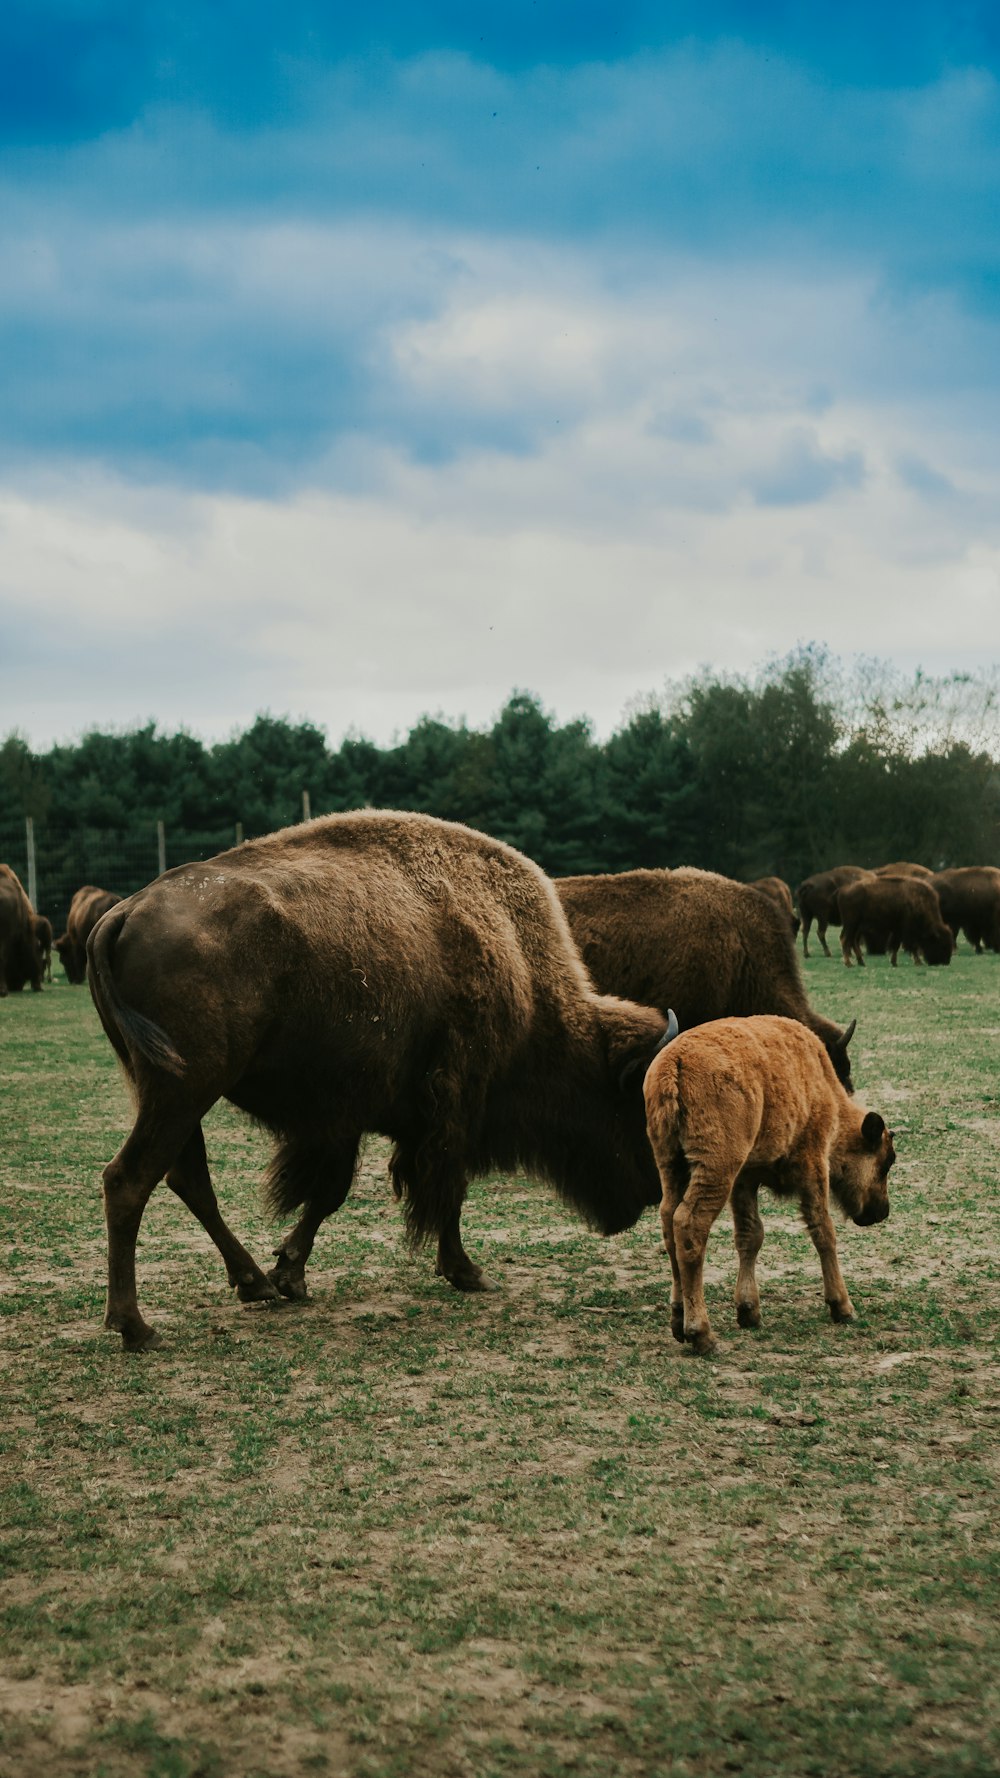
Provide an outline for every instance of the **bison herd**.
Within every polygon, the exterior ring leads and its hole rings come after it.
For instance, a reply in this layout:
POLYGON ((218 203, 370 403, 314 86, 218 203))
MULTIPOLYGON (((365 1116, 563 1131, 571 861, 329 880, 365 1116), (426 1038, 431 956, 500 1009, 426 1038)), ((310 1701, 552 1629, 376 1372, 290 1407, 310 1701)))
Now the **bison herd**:
MULTIPOLYGON (((809 1006, 794 949, 800 921, 805 956, 813 921, 825 954, 828 926, 840 924, 843 961, 863 964, 865 951, 948 964, 960 931, 976 949, 1000 949, 1000 869, 845 866, 805 879, 795 899, 780 877, 742 884, 701 869, 645 870, 551 881, 527 857, 477 831, 425 815, 371 810, 321 818, 167 873, 125 901, 91 885, 77 891, 56 950, 70 983, 88 979, 98 1015, 133 1090, 135 1126, 104 1174, 109 1270, 106 1322, 132 1351, 159 1343, 138 1307, 134 1252, 146 1200, 162 1178, 207 1230, 241 1301, 305 1297, 305 1270, 319 1227, 347 1198, 365 1133, 389 1138, 391 1180, 414 1242, 435 1241, 437 1271, 462 1291, 489 1287, 462 1244, 461 1213, 469 1181, 488 1172, 519 1170, 547 1182, 600 1233, 623 1231, 657 1202, 673 1273, 672 1332, 700 1353, 713 1345, 701 1286, 706 1240, 715 1217, 730 1203, 738 1255, 737 1320, 746 1327, 760 1322, 754 1263, 764 1234, 756 1203, 760 1184, 797 1199, 821 1263, 826 1298, 835 1321, 853 1313, 837 1258, 829 1195, 860 1225, 884 1219, 893 1142, 881 1117, 854 1104, 848 1048, 855 1024, 842 1029, 809 1006), (299 1215, 266 1274, 223 1221, 209 1175, 201 1121, 220 1097, 249 1113, 274 1139, 265 1190, 273 1211, 299 1215)), ((40 989, 53 934, 8 866, 0 864, 0 992, 40 989)))

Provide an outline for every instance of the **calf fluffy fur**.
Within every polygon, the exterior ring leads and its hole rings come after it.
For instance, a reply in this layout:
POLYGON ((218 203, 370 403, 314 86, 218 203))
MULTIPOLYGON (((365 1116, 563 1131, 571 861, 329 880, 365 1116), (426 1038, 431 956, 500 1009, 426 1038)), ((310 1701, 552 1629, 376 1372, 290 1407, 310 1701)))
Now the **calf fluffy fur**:
POLYGON ((644 1080, 647 1126, 662 1183, 661 1224, 673 1274, 671 1321, 673 1336, 705 1354, 714 1347, 703 1291, 704 1259, 709 1230, 727 1201, 731 1201, 739 1269, 736 1291, 737 1318, 741 1326, 759 1326, 760 1302, 754 1267, 764 1236, 756 1198, 762 1184, 782 1196, 798 1196, 804 1221, 820 1257, 826 1299, 835 1322, 851 1319, 853 1309, 838 1262, 836 1238, 829 1207, 830 1192, 854 1222, 865 1226, 888 1217, 887 1175, 895 1159, 891 1133, 880 1116, 857 1105, 840 1085, 821 1042, 798 1021, 774 1015, 719 1020, 686 1032, 657 1055, 644 1080))

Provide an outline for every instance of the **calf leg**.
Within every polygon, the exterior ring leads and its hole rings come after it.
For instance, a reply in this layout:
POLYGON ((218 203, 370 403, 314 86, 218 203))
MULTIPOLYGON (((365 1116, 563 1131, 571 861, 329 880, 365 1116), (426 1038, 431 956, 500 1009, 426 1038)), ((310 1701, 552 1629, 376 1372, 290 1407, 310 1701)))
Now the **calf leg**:
POLYGON ((680 1344, 684 1342, 684 1306, 681 1276, 677 1255, 674 1225, 674 1213, 684 1194, 688 1180, 687 1168, 679 1165, 680 1156, 676 1156, 661 1172, 663 1187, 660 1214, 663 1242, 670 1259, 672 1276, 671 1315, 671 1333, 680 1344))
POLYGON ((249 1253, 237 1239, 222 1218, 209 1175, 203 1132, 198 1126, 167 1173, 166 1183, 199 1220, 223 1258, 230 1286, 236 1289, 241 1301, 275 1300, 278 1293, 249 1253))
POLYGON ((840 1322, 853 1319, 854 1311, 839 1264, 835 1229, 829 1211, 829 1187, 827 1173, 810 1170, 802 1173, 797 1183, 803 1219, 820 1259, 825 1297, 833 1321, 840 1322))
POLYGON ((675 1207, 672 1224, 683 1299, 684 1321, 684 1339, 700 1354, 711 1353, 716 1343, 711 1331, 703 1289, 704 1258, 708 1235, 713 1223, 729 1197, 734 1177, 720 1174, 716 1169, 700 1162, 692 1162, 690 1180, 681 1202, 675 1207))
POLYGON ((759 1293, 755 1275, 755 1263, 764 1239, 764 1227, 758 1210, 758 1187, 736 1181, 731 1199, 734 1225, 734 1239, 739 1261, 739 1268, 735 1297, 738 1324, 742 1327, 759 1327, 761 1318, 759 1293))
POLYGON ((360 1136, 354 1131, 350 1136, 321 1144, 312 1143, 307 1147, 284 1142, 269 1172, 269 1191, 280 1202, 283 1187, 295 1203, 305 1203, 299 1221, 275 1252, 276 1264, 268 1275, 270 1282, 283 1297, 302 1301, 307 1295, 304 1272, 319 1228, 324 1220, 339 1209, 349 1193, 355 1174, 360 1136))

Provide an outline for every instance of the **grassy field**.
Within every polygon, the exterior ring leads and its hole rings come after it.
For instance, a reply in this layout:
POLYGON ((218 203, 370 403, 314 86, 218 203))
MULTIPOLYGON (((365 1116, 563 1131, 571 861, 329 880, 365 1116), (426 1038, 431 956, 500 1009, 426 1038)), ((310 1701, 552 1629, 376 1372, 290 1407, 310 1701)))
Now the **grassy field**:
MULTIPOLYGON (((473 1188, 465 1238, 500 1286, 491 1296, 464 1298, 433 1277, 430 1256, 408 1252, 375 1143, 352 1195, 316 1245, 308 1305, 244 1310, 229 1296, 219 1256, 164 1186, 150 1200, 139 1246, 140 1305, 165 1337, 163 1350, 134 1358, 103 1328, 104 1243, 99 1174, 127 1128, 127 1100, 86 991, 61 985, 0 1003, 0 1369, 0 1773, 194 1778, 194 1774, 496 1775, 714 1773, 862 1778, 867 1774, 994 1774, 1000 1769, 997 1311, 1000 1268, 1000 956, 973 957, 964 945, 947 971, 810 960, 809 991, 823 1011, 860 1021, 853 1056, 860 1097, 884 1112, 898 1135, 892 1218, 878 1229, 844 1229, 840 1256, 859 1319, 837 1328, 826 1317, 816 1256, 791 1211, 761 1199, 768 1235, 760 1262, 764 1326, 739 1333, 730 1308, 736 1268, 727 1222, 710 1242, 708 1302, 721 1347, 712 1361, 690 1357, 670 1339, 668 1274, 654 1214, 614 1242, 593 1238, 540 1187, 496 1181, 473 1188)), ((277 1243, 256 1202, 265 1143, 232 1115, 215 1111, 206 1134, 225 1214, 259 1259, 277 1243)))

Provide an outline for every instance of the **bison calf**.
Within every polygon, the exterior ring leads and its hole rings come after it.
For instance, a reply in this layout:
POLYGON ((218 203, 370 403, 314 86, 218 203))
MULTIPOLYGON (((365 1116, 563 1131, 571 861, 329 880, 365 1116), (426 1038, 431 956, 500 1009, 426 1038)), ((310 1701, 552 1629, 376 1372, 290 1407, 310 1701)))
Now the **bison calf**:
POLYGON ((857 1106, 839 1083, 821 1042, 798 1022, 774 1015, 718 1021, 684 1033, 655 1057, 644 1082, 648 1132, 662 1181, 661 1224, 673 1274, 671 1326, 675 1338, 706 1354, 715 1347, 703 1293, 704 1256, 710 1228, 727 1201, 731 1200, 739 1268, 735 1299, 740 1326, 759 1326, 761 1306, 754 1271, 764 1232, 756 1203, 762 1183, 781 1196, 798 1196, 804 1221, 820 1257, 826 1299, 835 1322, 851 1319, 853 1309, 839 1265, 829 1205, 830 1191, 855 1223, 866 1226, 888 1217, 887 1175, 895 1159, 891 1135, 880 1115, 857 1106))

